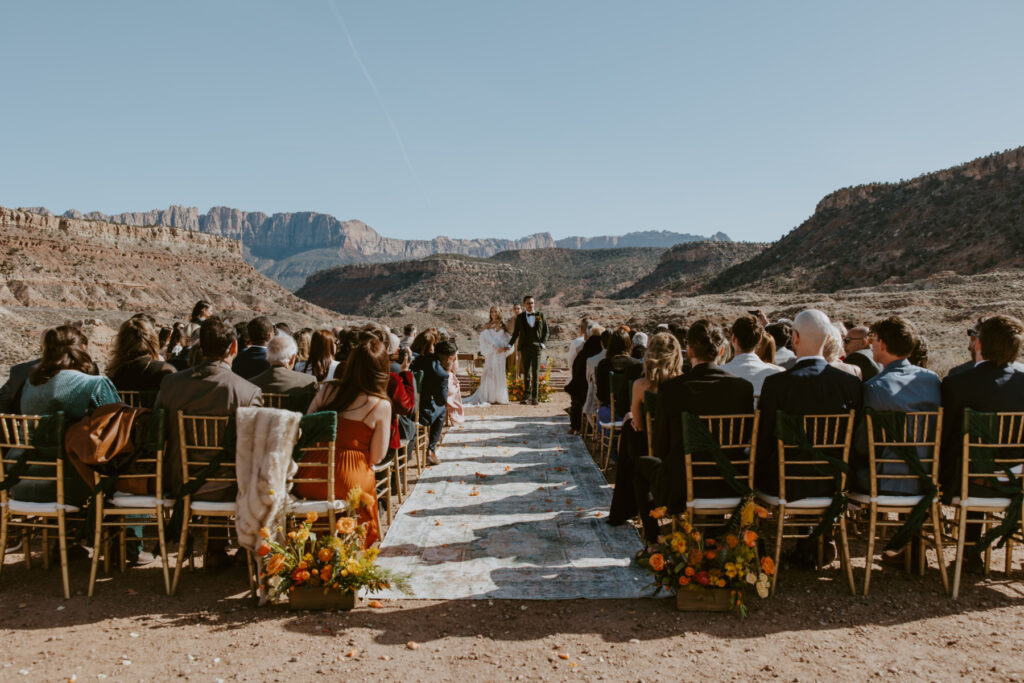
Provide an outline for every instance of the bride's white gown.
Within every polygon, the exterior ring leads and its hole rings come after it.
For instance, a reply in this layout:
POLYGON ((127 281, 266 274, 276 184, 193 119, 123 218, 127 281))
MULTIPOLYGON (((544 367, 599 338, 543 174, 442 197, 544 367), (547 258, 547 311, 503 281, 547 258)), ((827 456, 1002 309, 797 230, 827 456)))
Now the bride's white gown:
POLYGON ((485 360, 479 386, 472 396, 464 400, 463 405, 468 406, 485 406, 491 404, 505 404, 509 403, 505 361, 510 352, 506 350, 510 336, 505 330, 487 328, 482 331, 479 338, 479 349, 485 360))

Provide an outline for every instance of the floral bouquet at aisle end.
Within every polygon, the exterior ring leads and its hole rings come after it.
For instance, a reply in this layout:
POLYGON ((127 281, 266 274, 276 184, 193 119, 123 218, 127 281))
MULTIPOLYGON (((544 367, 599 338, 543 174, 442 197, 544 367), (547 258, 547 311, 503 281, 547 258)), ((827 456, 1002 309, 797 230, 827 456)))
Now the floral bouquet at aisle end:
MULTIPOLYGON (((546 403, 551 401, 551 395, 553 392, 550 381, 552 361, 549 357, 540 367, 540 371, 538 377, 538 402, 546 403)), ((525 397, 525 382, 522 376, 514 370, 507 373, 506 377, 510 402, 517 402, 521 400, 525 397)))
MULTIPOLYGON (((637 555, 637 562, 654 574, 655 595, 662 590, 676 591, 711 591, 728 592, 728 605, 739 612, 741 617, 746 617, 746 607, 743 596, 745 590, 752 589, 763 599, 769 595, 771 577, 775 570, 772 558, 759 556, 757 522, 767 517, 768 511, 748 497, 740 504, 725 530, 719 537, 710 537, 683 520, 671 535, 659 537, 659 543, 646 548, 637 555)), ((663 507, 651 511, 652 518, 660 519, 666 513, 663 507)))
MULTIPOLYGON (((334 592, 354 597, 360 589, 375 592, 393 587, 404 593, 411 594, 408 575, 395 573, 376 564, 379 547, 364 548, 368 524, 358 524, 353 516, 338 516, 334 529, 318 536, 312 529, 320 516, 315 512, 309 512, 302 523, 288 532, 282 542, 274 541, 272 531, 264 527, 260 532, 264 540, 257 550, 262 567, 259 577, 262 601, 273 601, 283 594, 288 594, 290 600, 298 589, 320 592, 324 596, 334 592)), ((353 515, 373 500, 358 487, 350 489, 342 514, 353 515)))

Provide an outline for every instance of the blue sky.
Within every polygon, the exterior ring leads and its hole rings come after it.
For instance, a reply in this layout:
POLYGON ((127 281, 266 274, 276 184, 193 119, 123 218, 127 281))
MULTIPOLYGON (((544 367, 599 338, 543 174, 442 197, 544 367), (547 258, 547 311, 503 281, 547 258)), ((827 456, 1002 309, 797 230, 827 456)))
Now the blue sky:
POLYGON ((185 205, 222 205, 267 212, 310 210, 363 220, 385 235, 403 238, 517 236, 548 230, 557 237, 659 229, 706 234, 721 230, 740 240, 775 240, 808 217, 822 196, 842 186, 912 177, 1023 143, 1024 3, 1018 2, 586 2, 349 2, 344 0, 205 2, 6 2, 1 9, 0 205, 121 212, 185 205), (360 69, 340 22, 346 24, 366 71, 360 69))

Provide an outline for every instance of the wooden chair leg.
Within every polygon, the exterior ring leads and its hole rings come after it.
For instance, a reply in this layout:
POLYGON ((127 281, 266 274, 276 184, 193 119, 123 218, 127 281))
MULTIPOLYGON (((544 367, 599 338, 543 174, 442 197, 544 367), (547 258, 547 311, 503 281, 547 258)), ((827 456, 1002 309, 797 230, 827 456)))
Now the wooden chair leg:
POLYGON ((839 522, 841 547, 840 548, 840 554, 842 566, 845 572, 851 595, 857 595, 856 590, 852 564, 850 554, 847 524, 845 515, 840 515, 839 522))
POLYGON ((962 570, 965 549, 967 512, 965 508, 961 507, 956 511, 959 516, 957 550, 954 571, 952 593, 952 599, 958 599, 962 570))
POLYGON ((57 518, 59 538, 58 539, 62 578, 64 595, 65 599, 70 599, 70 591, 68 567, 66 524, 65 514, 62 509, 57 511, 57 518))
POLYGON ((157 505, 155 519, 157 528, 159 548, 161 555, 162 570, 165 588, 165 594, 171 595, 171 585, 169 571, 169 564, 164 521, 163 505, 157 505))
POLYGON ((122 526, 119 529, 118 537, 119 549, 119 570, 122 574, 126 572, 127 567, 126 556, 126 528, 122 526))
POLYGON ((874 551, 877 528, 877 503, 871 503, 869 507, 869 515, 870 515, 865 562, 865 572, 863 586, 863 595, 868 596, 871 574, 873 567, 874 551))
POLYGON ((94 593, 95 584, 97 576, 99 557, 101 553, 103 523, 103 498, 102 494, 98 494, 95 499, 95 516, 94 521, 95 527, 94 534, 93 553, 91 563, 89 584, 87 592, 87 597, 92 597, 94 593))
POLYGON ((175 569, 172 581, 170 594, 174 595, 177 589, 181 571, 184 562, 183 558, 186 551, 186 545, 188 530, 188 526, 190 515, 190 511, 186 504, 186 511, 183 519, 175 565, 175 569))
POLYGON ((32 566, 31 557, 31 550, 30 541, 31 537, 29 528, 22 528, 22 544, 24 553, 23 558, 26 570, 31 570, 32 566))
POLYGON ((50 557, 49 536, 49 530, 43 527, 42 532, 42 544, 43 552, 42 561, 44 570, 50 570, 50 557))
POLYGON ((2 577, 4 562, 4 558, 6 554, 9 529, 9 515, 5 509, 0 509, 0 552, 4 553, 0 557, 0 577, 2 577))
POLYGON ((950 590, 949 581, 942 542, 942 530, 939 509, 937 503, 933 503, 931 512, 933 531, 933 540, 935 547, 939 569, 943 584, 944 592, 948 595, 950 590))
POLYGON ((776 542, 774 555, 775 571, 772 577, 770 596, 774 596, 778 577, 781 567, 781 554, 784 532, 784 524, 785 506, 780 506, 777 511, 778 517, 776 542))

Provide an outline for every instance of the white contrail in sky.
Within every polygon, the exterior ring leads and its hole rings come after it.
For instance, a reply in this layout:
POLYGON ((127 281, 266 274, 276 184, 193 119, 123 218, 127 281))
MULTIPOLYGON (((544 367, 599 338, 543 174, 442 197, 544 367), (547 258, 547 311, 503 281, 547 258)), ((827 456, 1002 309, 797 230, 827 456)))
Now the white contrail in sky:
POLYGON ((414 179, 423 194, 428 206, 430 202, 424 186, 409 156, 399 131, 386 106, 374 81, 360 55, 347 26, 334 0, 326 1, 344 33, 353 56, 372 90, 377 101, 387 121, 391 128, 404 160, 414 179))

